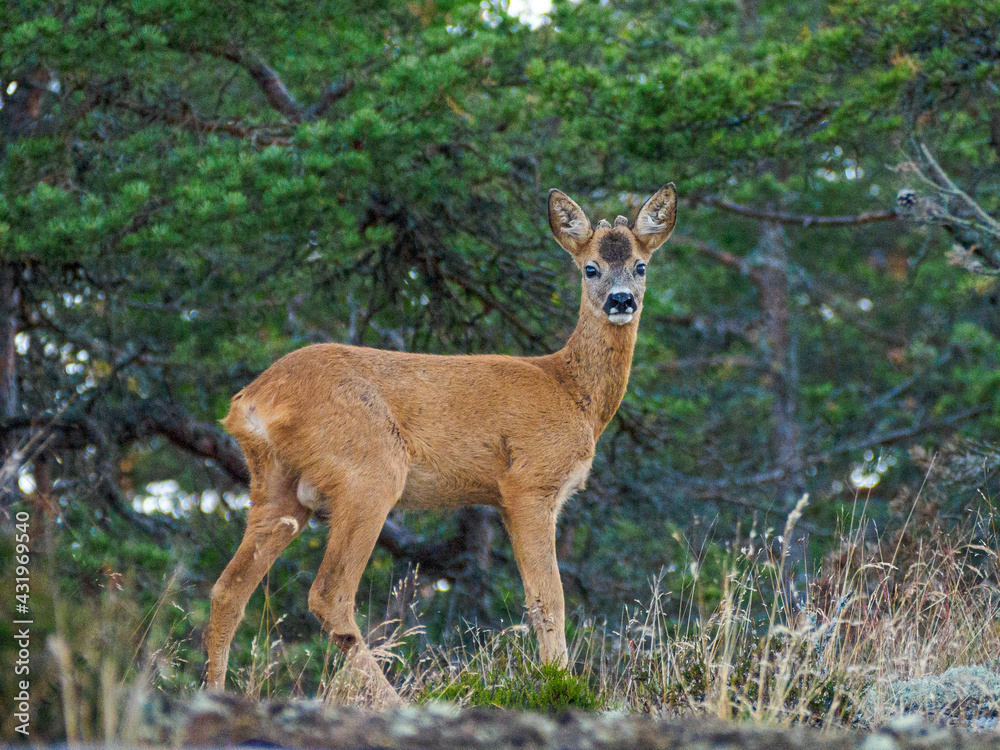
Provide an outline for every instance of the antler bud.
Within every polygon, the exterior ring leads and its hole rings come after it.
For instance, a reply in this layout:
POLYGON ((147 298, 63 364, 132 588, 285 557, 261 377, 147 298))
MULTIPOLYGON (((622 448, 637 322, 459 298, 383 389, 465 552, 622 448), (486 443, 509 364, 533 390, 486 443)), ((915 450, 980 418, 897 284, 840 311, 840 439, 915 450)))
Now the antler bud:
POLYGON ((598 222, 597 227, 600 228, 611 228, 611 224, 605 219, 603 219, 598 222))
POLYGON ((614 227, 624 226, 628 226, 629 221, 627 217, 622 215, 618 215, 614 222, 614 227))

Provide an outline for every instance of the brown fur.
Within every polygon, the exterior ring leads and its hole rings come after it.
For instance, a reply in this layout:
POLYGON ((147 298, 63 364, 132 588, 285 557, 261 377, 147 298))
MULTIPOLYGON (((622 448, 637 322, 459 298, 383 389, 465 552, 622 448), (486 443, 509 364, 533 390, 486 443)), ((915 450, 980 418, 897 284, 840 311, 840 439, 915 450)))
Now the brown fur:
POLYGON ((601 258, 611 265, 622 265, 633 255, 633 242, 628 231, 610 231, 603 235, 599 248, 599 254, 601 258))
MULTIPOLYGON (((251 507, 244 541, 212 590, 211 616, 206 633, 209 688, 223 688, 229 646, 249 597, 278 555, 317 510, 329 519, 330 534, 327 549, 308 598, 311 610, 383 702, 396 696, 365 645, 354 619, 355 591, 385 519, 392 508, 425 508, 485 504, 497 507, 508 531, 525 588, 527 613, 538 635, 543 661, 567 664, 563 596, 555 553, 556 517, 562 505, 587 479, 597 440, 620 405, 628 381, 645 281, 634 274, 634 267, 668 238, 672 225, 639 216, 637 226, 652 226, 657 234, 634 235, 625 227, 599 226, 595 232, 580 207, 559 191, 552 191, 549 212, 553 233, 581 268, 599 260, 603 237, 613 231, 630 251, 613 270, 606 263, 600 279, 585 279, 578 325, 563 350, 543 357, 449 356, 394 352, 334 344, 309 346, 283 357, 234 397, 224 424, 243 446, 251 474, 251 507), (633 292, 639 309, 627 324, 612 324, 601 308, 610 289, 625 287, 633 292)), ((672 184, 657 192, 659 209, 677 204, 672 184)))

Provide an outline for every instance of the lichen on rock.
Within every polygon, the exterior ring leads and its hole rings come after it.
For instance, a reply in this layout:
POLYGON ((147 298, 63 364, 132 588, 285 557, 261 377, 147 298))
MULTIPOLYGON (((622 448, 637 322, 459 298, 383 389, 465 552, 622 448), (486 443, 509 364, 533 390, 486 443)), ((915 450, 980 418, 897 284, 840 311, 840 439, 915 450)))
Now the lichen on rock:
POLYGON ((1000 711, 1000 674, 982 666, 963 666, 950 669, 941 674, 890 683, 887 687, 875 685, 867 691, 859 709, 860 717, 869 725, 883 724, 893 716, 915 714, 934 724, 950 726, 964 726, 974 730, 997 730, 1000 711))

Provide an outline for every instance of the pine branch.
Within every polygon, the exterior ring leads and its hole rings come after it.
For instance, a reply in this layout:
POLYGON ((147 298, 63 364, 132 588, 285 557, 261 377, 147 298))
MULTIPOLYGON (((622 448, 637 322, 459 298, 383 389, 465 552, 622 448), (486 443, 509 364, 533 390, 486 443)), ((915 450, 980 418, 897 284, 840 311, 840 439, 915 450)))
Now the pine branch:
POLYGON ((688 369, 703 369, 711 367, 751 367, 760 366, 764 363, 758 358, 742 355, 715 355, 716 356, 682 358, 663 362, 656 365, 656 369, 661 372, 673 372, 688 369))
POLYGON ((805 227, 828 227, 851 226, 898 220, 899 216, 896 210, 870 211, 852 215, 830 216, 793 214, 754 207, 735 203, 719 196, 706 195, 693 198, 692 202, 709 206, 748 218, 788 225, 799 225, 805 227))
MULTIPOLYGON (((931 420, 908 427, 868 436, 844 441, 827 450, 804 457, 804 465, 809 466, 828 462, 838 455, 857 453, 866 449, 897 444, 921 435, 956 426, 988 411, 991 407, 985 404, 964 409, 937 420, 931 420)), ((724 499, 727 491, 781 481, 786 476, 786 469, 776 468, 743 476, 734 476, 711 480, 694 477, 684 477, 675 482, 687 483, 691 488, 691 495, 698 499, 724 499)))
POLYGON ((216 133, 224 133, 240 139, 251 139, 262 146, 273 145, 288 145, 291 141, 291 133, 285 132, 288 128, 254 127, 242 124, 235 120, 202 120, 191 108, 184 105, 179 113, 166 107, 156 107, 130 102, 123 102, 120 106, 125 109, 136 113, 149 122, 161 122, 171 125, 182 127, 190 131, 207 134, 216 133))
MULTIPOLYGON (((206 54, 232 62, 248 74, 264 95, 269 105, 288 119, 293 125, 319 117, 326 113, 332 105, 348 94, 353 88, 354 82, 348 79, 328 85, 319 101, 311 107, 307 108, 299 104, 276 70, 269 65, 257 52, 246 49, 236 44, 230 44, 223 47, 203 47, 195 46, 184 50, 185 52, 206 54)), ((207 123, 202 127, 212 127, 236 135, 241 127, 230 123, 207 123)))
POLYGON ((806 460, 808 464, 824 463, 839 455, 858 452, 870 448, 896 444, 920 435, 955 426, 984 413, 993 408, 988 403, 963 409, 942 418, 921 423, 916 425, 866 437, 844 441, 828 450, 809 456, 806 460))
POLYGON ((276 71, 268 65, 264 61, 257 53, 249 51, 235 45, 230 45, 220 51, 213 49, 210 53, 228 60, 244 69, 260 88, 271 106, 292 121, 297 123, 303 119, 303 111, 276 71))
POLYGON ((318 103, 309 109, 307 119, 313 119, 321 116, 334 104, 353 90, 354 86, 354 82, 350 80, 345 80, 338 83, 327 86, 322 97, 318 103))
POLYGON ((746 259, 716 247, 710 243, 687 236, 677 238, 682 244, 692 247, 700 253, 746 276, 756 285, 760 285, 762 281, 762 276, 759 270, 747 263, 746 259))

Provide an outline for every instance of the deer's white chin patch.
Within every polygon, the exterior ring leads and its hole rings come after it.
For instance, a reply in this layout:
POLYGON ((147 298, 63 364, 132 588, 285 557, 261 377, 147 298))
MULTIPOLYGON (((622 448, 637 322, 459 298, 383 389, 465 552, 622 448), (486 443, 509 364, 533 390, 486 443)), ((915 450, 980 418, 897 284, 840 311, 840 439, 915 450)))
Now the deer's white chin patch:
POLYGON ((634 313, 613 313, 608 315, 608 320, 612 323, 618 325, 625 325, 631 322, 634 316, 634 313))

